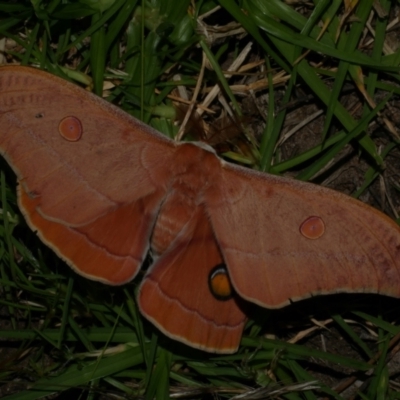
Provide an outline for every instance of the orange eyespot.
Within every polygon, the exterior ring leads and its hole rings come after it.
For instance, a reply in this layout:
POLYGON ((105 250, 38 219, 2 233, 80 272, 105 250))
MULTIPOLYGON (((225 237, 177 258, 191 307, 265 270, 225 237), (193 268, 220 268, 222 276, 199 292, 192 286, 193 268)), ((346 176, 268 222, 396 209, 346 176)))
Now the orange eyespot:
POLYGON ((210 272, 209 279, 209 284, 210 290, 216 299, 221 300, 228 300, 232 295, 232 288, 227 270, 223 264, 217 266, 210 272))
POLYGON ((309 239, 317 239, 321 237, 324 233, 325 231, 325 225, 323 221, 320 217, 316 216, 312 216, 308 218, 300 225, 300 233, 305 237, 309 239))
POLYGON ((68 141, 72 141, 72 142, 80 140, 83 130, 82 125, 79 119, 75 117, 71 116, 68 116, 61 120, 59 124, 59 132, 62 137, 68 141))

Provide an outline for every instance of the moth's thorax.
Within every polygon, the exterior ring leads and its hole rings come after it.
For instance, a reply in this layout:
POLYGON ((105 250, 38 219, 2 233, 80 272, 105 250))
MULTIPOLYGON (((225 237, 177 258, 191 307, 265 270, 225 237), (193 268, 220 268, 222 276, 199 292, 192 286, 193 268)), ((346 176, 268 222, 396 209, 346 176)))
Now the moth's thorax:
POLYGON ((190 182, 198 187, 202 184, 204 180, 208 180, 211 175, 220 174, 221 161, 213 150, 205 145, 200 146, 194 143, 182 143, 177 146, 173 165, 165 167, 170 167, 171 174, 175 180, 179 177, 187 177, 186 181, 190 182), (198 178, 190 178, 189 175, 196 175, 198 178))
POLYGON ((221 162, 213 152, 195 145, 185 143, 178 146, 176 157, 173 164, 165 167, 170 169, 172 177, 172 182, 165 199, 161 206, 152 235, 151 244, 152 250, 158 255, 162 254, 175 240, 186 233, 185 230, 186 225, 197 209, 204 201, 204 192, 217 182, 220 171, 221 162))

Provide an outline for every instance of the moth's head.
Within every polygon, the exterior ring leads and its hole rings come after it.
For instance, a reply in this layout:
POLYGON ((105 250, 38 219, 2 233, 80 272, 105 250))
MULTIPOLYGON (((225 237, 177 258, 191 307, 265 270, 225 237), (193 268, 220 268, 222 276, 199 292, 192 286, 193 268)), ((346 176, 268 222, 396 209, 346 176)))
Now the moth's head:
POLYGON ((218 155, 217 154, 213 147, 212 147, 206 143, 201 141, 195 141, 191 142, 181 142, 183 145, 183 143, 188 144, 192 144, 201 148, 216 155, 218 155))

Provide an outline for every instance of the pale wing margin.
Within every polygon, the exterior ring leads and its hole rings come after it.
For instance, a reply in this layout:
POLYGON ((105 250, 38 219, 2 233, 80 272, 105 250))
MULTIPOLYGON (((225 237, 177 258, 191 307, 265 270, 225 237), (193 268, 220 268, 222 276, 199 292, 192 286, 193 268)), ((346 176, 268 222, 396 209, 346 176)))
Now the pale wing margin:
POLYGON ((223 162, 220 177, 206 195, 207 210, 233 284, 240 296, 259 305, 274 308, 283 306, 293 301, 319 294, 342 292, 374 292, 400 297, 400 229, 391 219, 371 207, 335 191, 311 184, 257 172, 223 162), (300 225, 311 216, 320 217, 325 225, 325 232, 319 239, 313 240, 304 237, 300 232, 300 225))

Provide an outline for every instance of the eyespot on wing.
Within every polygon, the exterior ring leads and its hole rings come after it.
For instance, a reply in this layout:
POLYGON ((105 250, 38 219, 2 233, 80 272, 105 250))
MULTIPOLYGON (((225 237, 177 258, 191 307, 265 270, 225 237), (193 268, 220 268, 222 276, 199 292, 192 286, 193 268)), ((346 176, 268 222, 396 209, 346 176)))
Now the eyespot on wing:
POLYGON ((59 132, 62 137, 68 141, 73 142, 79 141, 82 137, 83 129, 81 121, 77 118, 73 116, 67 116, 60 121, 59 126, 59 132))

